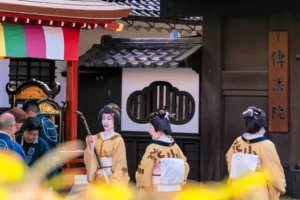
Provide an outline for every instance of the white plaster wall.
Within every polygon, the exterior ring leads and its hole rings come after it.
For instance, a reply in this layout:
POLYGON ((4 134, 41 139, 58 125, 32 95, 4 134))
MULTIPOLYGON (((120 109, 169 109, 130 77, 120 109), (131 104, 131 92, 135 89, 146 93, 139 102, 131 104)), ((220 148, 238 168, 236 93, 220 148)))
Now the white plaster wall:
POLYGON ((9 60, 0 60, 0 107, 10 107, 9 100, 5 87, 6 85, 9 81, 9 75, 8 77, 9 71, 9 60))
POLYGON ((173 132, 188 133, 198 133, 199 117, 199 75, 194 70, 186 68, 163 69, 158 69, 134 68, 136 69, 128 68, 124 68, 122 75, 122 102, 121 106, 122 112, 122 122, 121 131, 148 131, 148 124, 138 124, 132 121, 128 116, 126 110, 126 103, 128 98, 131 93, 137 90, 141 90, 145 87, 149 86, 149 84, 155 81, 166 81, 170 83, 173 87, 177 87, 181 91, 183 90, 189 92, 193 97, 195 101, 195 112, 194 116, 191 121, 186 124, 182 125, 171 125, 172 130, 173 132))

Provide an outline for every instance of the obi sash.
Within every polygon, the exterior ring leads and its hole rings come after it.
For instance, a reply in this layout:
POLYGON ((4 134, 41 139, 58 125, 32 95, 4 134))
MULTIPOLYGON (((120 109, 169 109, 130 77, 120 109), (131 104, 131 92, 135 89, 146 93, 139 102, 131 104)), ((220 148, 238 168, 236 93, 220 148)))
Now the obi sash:
POLYGON ((157 184, 158 192, 170 192, 182 190, 181 189, 180 183, 184 183, 184 176, 185 170, 184 161, 180 159, 176 158, 165 158, 160 160, 160 162, 155 165, 153 169, 152 176, 152 182, 153 184, 157 184))
POLYGON ((231 168, 230 175, 230 179, 236 179, 245 174, 246 173, 253 172, 260 169, 261 165, 261 162, 258 156, 256 155, 239 153, 235 153, 233 154, 232 155, 231 168))
POLYGON ((112 174, 112 157, 100 157, 100 161, 102 165, 104 171, 105 170, 109 176, 110 175, 112 174))

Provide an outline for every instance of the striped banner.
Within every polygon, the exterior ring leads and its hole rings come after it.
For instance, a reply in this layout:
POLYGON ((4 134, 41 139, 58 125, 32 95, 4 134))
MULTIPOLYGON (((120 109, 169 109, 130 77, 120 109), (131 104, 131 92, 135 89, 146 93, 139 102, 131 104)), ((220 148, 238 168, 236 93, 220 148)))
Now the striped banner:
POLYGON ((6 24, 0 24, 0 57, 9 58, 18 58, 25 57, 29 58, 48 59, 57 60, 78 61, 78 50, 80 30, 62 27, 52 27, 44 26, 28 25, 6 24))

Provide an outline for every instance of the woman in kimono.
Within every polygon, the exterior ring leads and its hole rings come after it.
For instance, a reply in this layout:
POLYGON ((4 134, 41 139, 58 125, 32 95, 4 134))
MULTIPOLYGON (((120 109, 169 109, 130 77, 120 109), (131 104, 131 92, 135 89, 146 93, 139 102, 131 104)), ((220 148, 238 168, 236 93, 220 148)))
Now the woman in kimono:
POLYGON ((120 134, 115 132, 115 128, 120 124, 120 109, 117 105, 113 104, 108 104, 101 110, 98 117, 102 122, 104 128, 104 132, 101 132, 93 136, 87 136, 86 141, 87 147, 84 152, 84 162, 86 167, 87 173, 87 178, 89 182, 99 182, 111 184, 119 184, 127 186, 129 181, 127 166, 126 153, 125 144, 123 139, 120 134), (96 151, 100 158, 101 166, 100 168, 94 151, 96 151))
POLYGON ((178 198, 178 193, 182 189, 186 182, 189 171, 189 166, 184 155, 179 147, 175 142, 173 138, 170 137, 171 131, 169 120, 175 116, 161 109, 161 111, 150 114, 149 119, 149 134, 151 135, 153 142, 147 147, 145 152, 136 172, 136 183, 139 190, 138 199, 145 199, 145 197, 151 197, 154 199, 169 200, 178 198))
POLYGON ((229 177, 229 183, 233 183, 235 179, 236 179, 246 171, 240 170, 245 168, 255 173, 259 173, 266 169, 269 174, 265 188, 259 189, 252 193, 247 199, 260 200, 279 200, 281 194, 285 193, 285 189, 286 185, 284 172, 278 155, 274 144, 264 136, 267 128, 267 118, 265 112, 255 107, 249 107, 243 114, 246 121, 247 132, 235 140, 226 155, 226 159, 228 167, 229 177))

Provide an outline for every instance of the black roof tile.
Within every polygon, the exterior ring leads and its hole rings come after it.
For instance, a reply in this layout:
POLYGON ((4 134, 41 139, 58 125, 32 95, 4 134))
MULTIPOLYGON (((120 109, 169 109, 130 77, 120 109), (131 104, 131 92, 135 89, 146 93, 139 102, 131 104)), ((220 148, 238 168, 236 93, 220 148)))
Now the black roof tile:
MULTIPOLYGON (((134 9, 130 14, 130 16, 143 17, 149 17, 160 18, 160 0, 102 0, 104 1, 114 3, 118 5, 123 5, 132 7, 134 9)), ((182 18, 183 20, 194 21, 202 21, 203 18, 200 16, 198 17, 192 17, 182 18)))
POLYGON ((202 48, 202 42, 201 38, 181 38, 177 39, 165 38, 139 38, 129 39, 113 38, 110 36, 103 36, 100 44, 94 44, 93 47, 84 54, 79 57, 79 67, 84 67, 149 67, 153 68, 158 67, 186 67, 184 61, 202 48))

